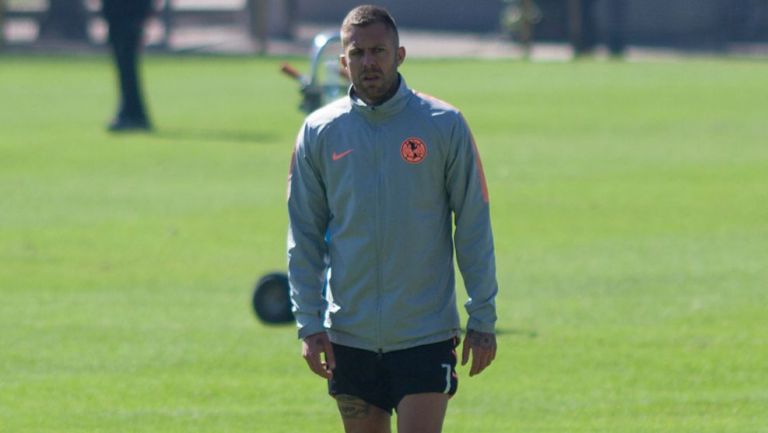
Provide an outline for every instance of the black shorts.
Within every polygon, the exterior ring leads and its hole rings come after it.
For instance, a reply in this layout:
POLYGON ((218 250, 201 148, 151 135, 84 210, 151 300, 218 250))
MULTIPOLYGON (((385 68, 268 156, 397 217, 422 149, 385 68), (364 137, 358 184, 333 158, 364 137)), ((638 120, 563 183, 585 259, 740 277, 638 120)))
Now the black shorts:
POLYGON ((333 372, 333 377, 329 381, 329 394, 333 396, 340 395, 351 395, 391 413, 405 395, 423 393, 444 393, 451 396, 456 393, 458 385, 458 377, 455 370, 457 360, 456 353, 457 337, 446 341, 380 354, 375 352, 333 344, 336 366, 333 372))

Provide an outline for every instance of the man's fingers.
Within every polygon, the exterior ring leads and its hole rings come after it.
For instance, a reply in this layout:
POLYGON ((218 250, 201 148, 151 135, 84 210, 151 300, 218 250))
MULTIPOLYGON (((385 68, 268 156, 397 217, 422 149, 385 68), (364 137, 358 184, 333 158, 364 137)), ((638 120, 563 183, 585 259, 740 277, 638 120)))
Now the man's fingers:
POLYGON ((487 352, 480 348, 475 347, 472 351, 472 367, 470 371, 470 377, 480 373, 484 369, 487 358, 487 352))
POLYGON ((320 358, 320 353, 313 351, 312 347, 307 347, 305 351, 303 356, 309 367, 311 371, 325 378, 325 372, 322 366, 320 358))
POLYGON ((470 349, 471 345, 470 344, 470 339, 466 338, 463 343, 462 350, 462 360, 461 364, 462 366, 466 365, 469 359, 470 349))
POLYGON ((324 378, 330 378, 332 375, 332 369, 335 368, 335 359, 330 341, 325 333, 318 333, 308 337, 303 341, 302 348, 302 354, 311 371, 324 378), (323 362, 322 356, 324 353, 326 362, 323 362))
POLYGON ((481 373, 485 368, 489 366, 492 360, 492 351, 482 348, 476 348, 473 351, 473 361, 472 368, 470 372, 470 377, 481 373))
POLYGON ((321 357, 320 353, 316 353, 318 354, 313 354, 311 361, 311 363, 309 359, 308 362, 309 366, 312 371, 318 375, 324 378, 330 378, 332 375, 331 369, 326 367, 327 364, 321 361, 321 357))
POLYGON ((329 341, 324 350, 325 354, 326 364, 326 368, 327 372, 331 373, 336 367, 335 356, 331 345, 329 341))
POLYGON ((309 368, 314 373, 324 377, 324 372, 320 364, 319 355, 313 353, 309 353, 305 358, 309 368))
POLYGON ((471 368, 469 373, 470 377, 474 376, 477 372, 479 367, 480 359, 477 350, 473 348, 472 353, 472 359, 471 368))

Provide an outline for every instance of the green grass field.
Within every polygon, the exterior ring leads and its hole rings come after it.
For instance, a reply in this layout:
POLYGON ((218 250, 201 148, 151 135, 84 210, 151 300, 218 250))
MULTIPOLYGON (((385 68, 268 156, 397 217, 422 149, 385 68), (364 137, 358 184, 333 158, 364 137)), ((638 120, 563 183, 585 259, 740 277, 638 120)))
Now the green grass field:
MULTIPOLYGON (((489 182, 498 260, 500 356, 488 371, 472 380, 462 368, 459 394, 450 402, 446 433, 571 432, 767 433, 768 425, 768 63, 709 59, 640 63, 592 62, 534 64, 511 61, 430 61, 409 59, 402 70, 411 86, 461 106, 476 134, 489 182)), ((323 383, 304 366, 293 326, 266 327, 254 319, 249 306, 251 286, 263 272, 285 269, 285 183, 292 143, 301 121, 296 84, 277 74, 280 61, 243 58, 149 57, 144 66, 156 134, 112 136, 103 131, 114 104, 112 72, 105 57, 0 57, 0 433, 142 432, 211 432, 328 433, 340 431, 340 421, 323 383)))

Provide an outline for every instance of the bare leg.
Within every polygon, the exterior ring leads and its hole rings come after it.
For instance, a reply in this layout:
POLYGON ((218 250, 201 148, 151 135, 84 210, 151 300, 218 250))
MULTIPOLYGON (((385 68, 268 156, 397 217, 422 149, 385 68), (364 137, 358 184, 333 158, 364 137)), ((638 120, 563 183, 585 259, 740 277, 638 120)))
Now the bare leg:
POLYGON ((337 404, 344 424, 345 433, 391 433, 391 415, 387 412, 362 400, 357 397, 346 395, 336 395, 337 404))
POLYGON ((397 408, 398 417, 397 419, 398 433, 440 433, 441 431, 446 412, 449 397, 447 394, 433 393, 422 393, 418 394, 407 395, 402 399, 397 408))

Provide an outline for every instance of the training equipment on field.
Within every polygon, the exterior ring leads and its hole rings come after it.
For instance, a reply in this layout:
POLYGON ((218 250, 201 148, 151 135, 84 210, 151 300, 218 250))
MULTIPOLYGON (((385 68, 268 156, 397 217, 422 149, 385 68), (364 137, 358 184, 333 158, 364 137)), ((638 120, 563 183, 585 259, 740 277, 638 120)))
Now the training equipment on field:
MULTIPOLYGON (((287 63, 282 65, 281 71, 299 82, 302 99, 300 109, 306 113, 313 111, 345 94, 349 85, 348 79, 341 69, 340 65, 339 56, 342 52, 340 33, 322 33, 314 36, 310 57, 310 71, 308 76, 303 75, 297 70, 287 63)), ((275 272, 264 275, 257 283, 254 289, 252 299, 252 307, 257 317, 265 323, 274 324, 289 323, 295 321, 291 309, 291 305, 288 279, 285 273, 275 272)))
POLYGON ((342 52, 340 33, 320 33, 314 37, 310 57, 310 68, 309 75, 304 75, 287 63, 282 65, 281 71, 300 83, 300 92, 303 98, 299 108, 307 114, 344 95, 349 85, 348 79, 341 69, 339 56, 342 52))
POLYGON ((287 275, 279 272, 275 272, 266 275, 259 279, 254 288, 252 299, 252 306, 255 313, 258 318, 265 323, 274 324, 289 323, 294 321, 294 317, 291 310, 291 304, 289 290, 289 285, 287 275))

